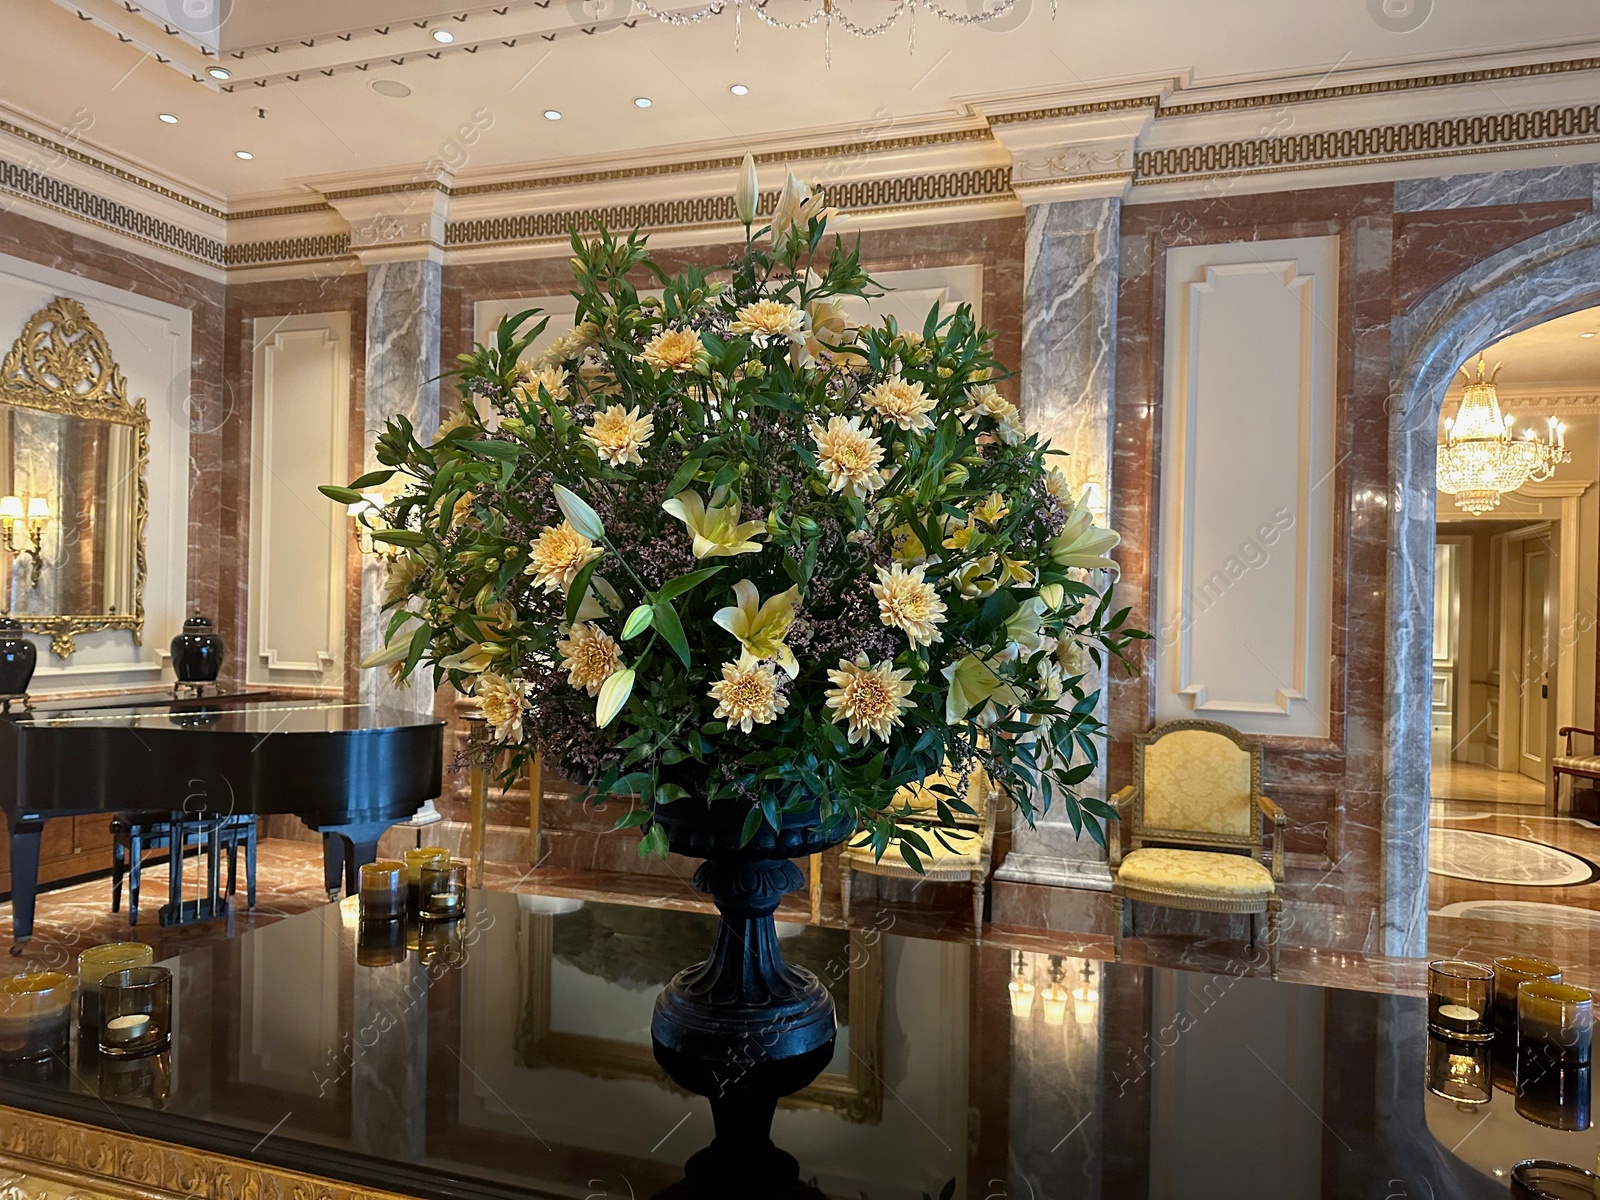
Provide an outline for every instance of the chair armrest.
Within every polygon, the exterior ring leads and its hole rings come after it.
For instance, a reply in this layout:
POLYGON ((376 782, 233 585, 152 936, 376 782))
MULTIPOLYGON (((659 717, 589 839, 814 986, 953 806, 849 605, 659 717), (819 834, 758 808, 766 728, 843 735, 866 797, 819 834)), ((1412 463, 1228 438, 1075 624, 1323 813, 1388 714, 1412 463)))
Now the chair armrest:
POLYGON ((1572 734, 1583 734, 1595 739, 1594 744, 1596 750, 1600 752, 1600 731, 1574 726, 1564 726, 1557 730, 1557 736, 1565 738, 1565 754, 1570 756, 1572 752, 1572 734))
POLYGON ((1119 820, 1107 822, 1107 838, 1108 864, 1113 872, 1119 867, 1123 857, 1121 827, 1123 821, 1131 811, 1133 798, 1137 790, 1136 785, 1130 784, 1125 786, 1113 795, 1110 800, 1111 805, 1118 810, 1119 820))
POLYGON ((1283 810, 1267 797, 1258 795, 1256 801, 1261 810, 1264 823, 1270 819, 1272 826, 1271 870, 1274 881, 1283 882, 1283 831, 1287 822, 1283 810))

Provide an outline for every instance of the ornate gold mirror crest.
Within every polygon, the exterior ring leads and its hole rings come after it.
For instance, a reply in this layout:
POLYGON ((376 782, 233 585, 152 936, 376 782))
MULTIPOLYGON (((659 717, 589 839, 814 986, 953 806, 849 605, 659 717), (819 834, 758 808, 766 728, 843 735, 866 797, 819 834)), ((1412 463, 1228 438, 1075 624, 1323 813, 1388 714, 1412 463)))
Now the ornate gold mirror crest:
MULTIPOLYGON (((79 301, 62 296, 32 315, 0 367, 0 489, 13 504, 45 501, 38 511, 50 513, 43 540, 35 534, 31 582, 25 547, 16 543, 4 597, 6 611, 27 631, 50 636, 52 653, 65 658, 75 650, 75 636, 88 631, 127 629, 141 642, 146 561, 144 535, 148 514, 149 419, 144 399, 128 400, 126 383, 104 336, 79 301), (45 568, 45 587, 39 586, 41 559, 45 568)), ((15 543, 24 541, 23 522, 17 522, 15 543)))

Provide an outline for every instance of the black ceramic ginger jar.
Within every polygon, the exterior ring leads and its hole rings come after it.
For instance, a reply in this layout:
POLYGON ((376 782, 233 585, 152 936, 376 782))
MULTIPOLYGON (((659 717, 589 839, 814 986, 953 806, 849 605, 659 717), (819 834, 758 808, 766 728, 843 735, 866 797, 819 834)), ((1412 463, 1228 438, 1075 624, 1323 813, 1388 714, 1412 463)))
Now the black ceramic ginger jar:
POLYGON ((211 620, 197 613, 185 621, 182 632, 173 638, 170 647, 173 665, 178 681, 186 683, 207 683, 216 681, 223 663, 225 649, 223 641, 215 632, 211 620))
POLYGON ((37 664, 37 650, 33 643, 23 635, 21 624, 12 617, 0 618, 0 695, 13 696, 25 694, 37 664))

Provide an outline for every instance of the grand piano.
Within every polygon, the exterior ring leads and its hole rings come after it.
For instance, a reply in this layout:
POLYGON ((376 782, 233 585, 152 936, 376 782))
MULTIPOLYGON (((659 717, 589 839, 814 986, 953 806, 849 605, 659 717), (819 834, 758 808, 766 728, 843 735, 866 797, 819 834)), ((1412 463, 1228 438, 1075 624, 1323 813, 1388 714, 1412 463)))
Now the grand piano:
POLYGON ((179 701, 165 695, 42 704, 30 711, 0 714, 0 805, 9 825, 15 951, 32 936, 41 833, 50 818, 151 809, 200 816, 292 814, 320 833, 349 878, 360 864, 374 859, 378 837, 442 791, 443 722, 430 716, 358 703, 250 694, 179 701))

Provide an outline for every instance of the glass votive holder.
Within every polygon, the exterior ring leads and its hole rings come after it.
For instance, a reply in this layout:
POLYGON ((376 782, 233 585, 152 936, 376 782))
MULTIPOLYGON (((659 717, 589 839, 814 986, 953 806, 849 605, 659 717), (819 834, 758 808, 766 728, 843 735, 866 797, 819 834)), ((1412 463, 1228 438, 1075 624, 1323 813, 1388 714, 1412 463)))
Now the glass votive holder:
POLYGON ((159 1110, 166 1108, 170 1097, 171 1079, 170 1055, 163 1051, 143 1057, 131 1058, 104 1057, 100 1058, 97 1093, 101 1099, 159 1110))
POLYGON ((423 865, 448 863, 450 859, 450 851, 439 847, 425 847, 404 851, 403 856, 408 896, 409 911, 414 914, 420 912, 420 872, 423 865))
POLYGON ((1517 1040, 1519 1058, 1526 1056, 1544 1061, 1555 1067, 1590 1066, 1593 1028, 1593 994, 1586 989, 1547 980, 1531 980, 1521 984, 1518 989, 1517 1040))
POLYGON ((420 873, 420 916, 427 921, 453 920, 463 915, 465 910, 467 879, 467 863, 446 861, 422 866, 420 873))
POLYGON ((1475 1105, 1486 1103, 1492 1098, 1492 1071, 1490 1046, 1485 1042, 1466 1042, 1430 1034, 1428 1038, 1428 1055, 1424 1082, 1432 1094, 1460 1104, 1475 1105))
POLYGON ((107 973, 130 968, 151 966, 154 960, 153 947, 141 942, 112 942, 89 947, 80 953, 78 963, 78 1020, 81 1027, 96 1037, 100 1025, 99 984, 107 973))
POLYGON ((1514 1165, 1511 1171, 1510 1191, 1514 1200, 1592 1200, 1600 1195, 1600 1176, 1581 1167, 1550 1160, 1525 1160, 1514 1165))
POLYGON ((1493 963, 1494 977, 1494 1026, 1496 1034, 1510 1047, 1516 1046, 1518 988, 1524 982, 1535 980, 1560 982, 1562 978, 1561 968, 1551 961, 1529 956, 1512 956, 1495 959, 1493 963))
POLYGON ((53 970, 22 974, 0 981, 0 1062, 26 1062, 57 1056, 64 1058, 68 1052, 74 980, 69 976, 53 970))
POLYGON ((422 966, 431 969, 446 969, 461 966, 465 960, 465 940, 461 923, 454 921, 429 921, 420 924, 418 931, 418 957, 422 966))
POLYGON ((361 865, 359 872, 359 913, 362 922, 389 922, 403 920, 406 913, 405 863, 381 860, 361 865))
POLYGON ((1490 1041, 1494 1035, 1491 993, 1495 973, 1488 966, 1460 960, 1440 960, 1428 964, 1428 1022, 1431 1032, 1465 1041, 1490 1041))
POLYGON ((108 974, 100 982, 101 1023, 99 1033, 99 1052, 110 1057, 132 1057, 150 1054, 166 1049, 170 1042, 172 975, 166 968, 152 966, 126 969, 108 974))
POLYGON ((407 954, 406 923, 402 920, 365 922, 358 926, 356 956, 358 964, 364 967, 380 967, 391 966, 405 961, 407 954))

